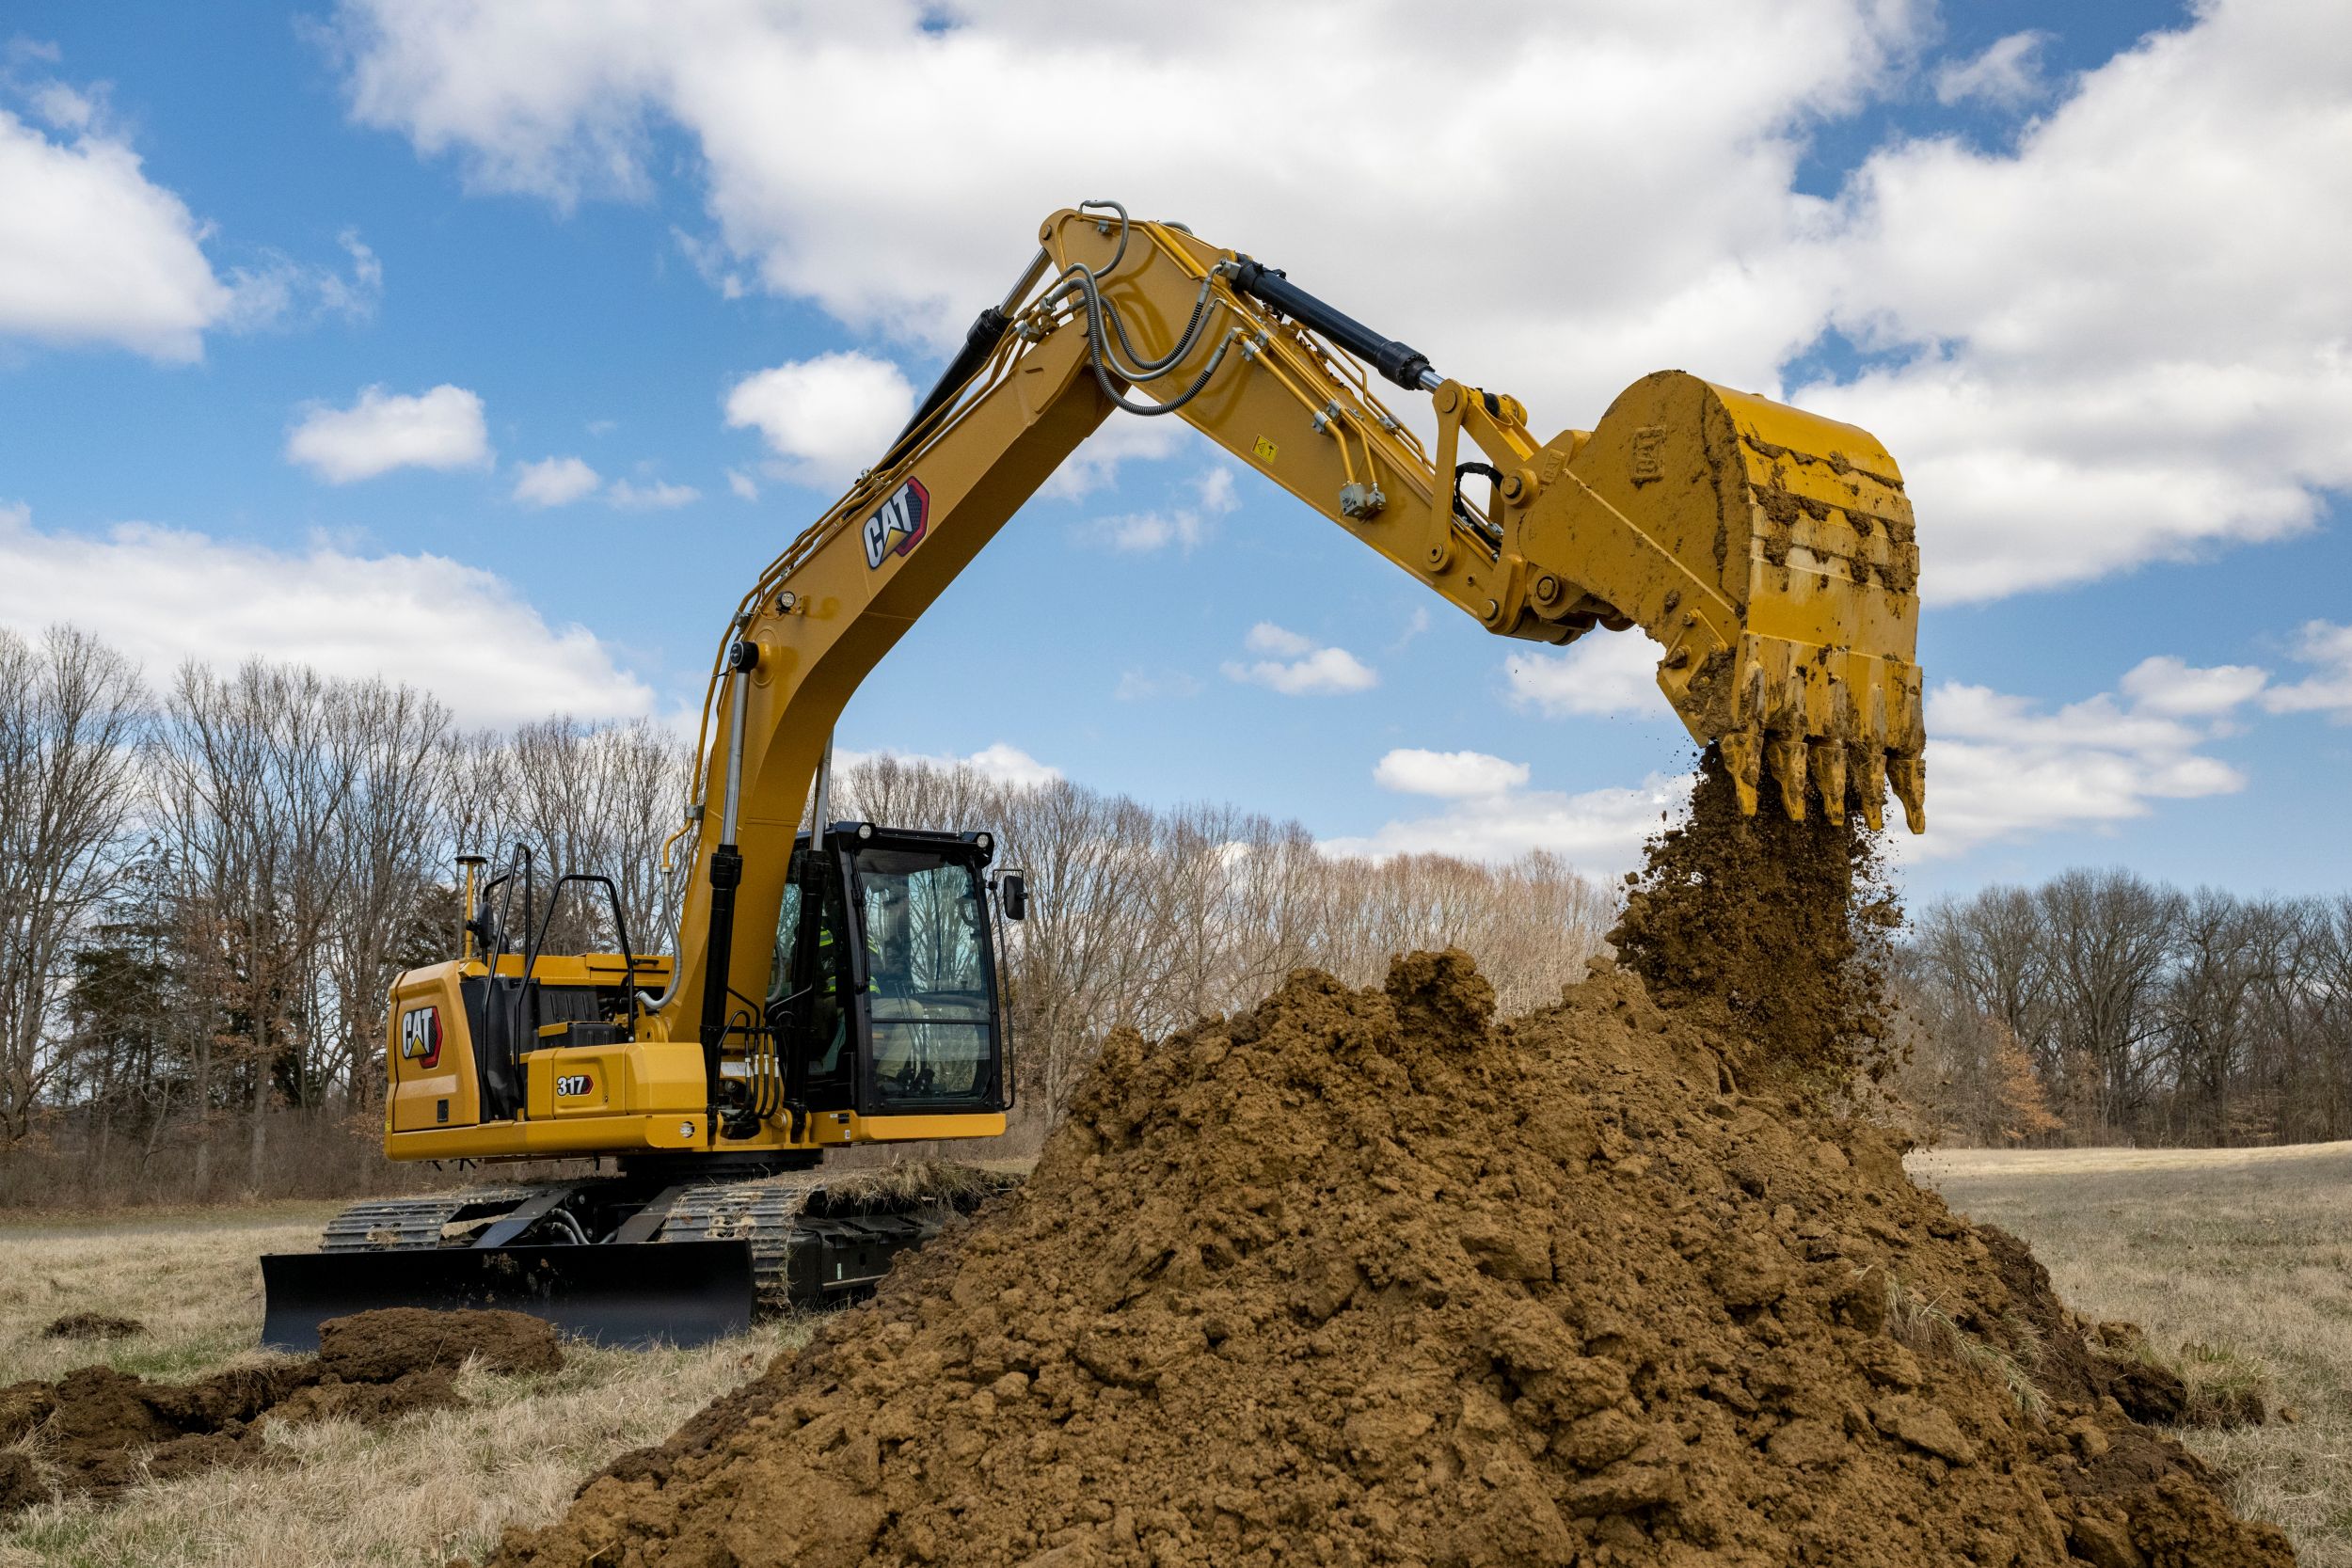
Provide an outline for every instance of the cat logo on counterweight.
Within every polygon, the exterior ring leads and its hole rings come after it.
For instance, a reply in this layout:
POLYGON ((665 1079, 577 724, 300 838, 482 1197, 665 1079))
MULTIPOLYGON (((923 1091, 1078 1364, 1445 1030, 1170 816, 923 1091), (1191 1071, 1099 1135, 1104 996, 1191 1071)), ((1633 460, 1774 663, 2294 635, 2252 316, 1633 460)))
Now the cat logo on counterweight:
POLYGON ((909 555, 923 536, 928 520, 929 494, 919 481, 909 477, 864 525, 863 535, 868 569, 878 569, 886 557, 909 555))

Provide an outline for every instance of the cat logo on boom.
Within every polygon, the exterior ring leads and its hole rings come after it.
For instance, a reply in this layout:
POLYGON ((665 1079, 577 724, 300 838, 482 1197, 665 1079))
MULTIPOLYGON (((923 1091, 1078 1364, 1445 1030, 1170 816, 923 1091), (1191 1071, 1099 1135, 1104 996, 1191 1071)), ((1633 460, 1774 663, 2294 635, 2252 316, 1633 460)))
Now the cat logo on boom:
POLYGON ((910 477, 863 526, 863 538, 868 569, 877 569, 888 555, 908 555, 923 536, 928 520, 929 494, 920 482, 910 477))

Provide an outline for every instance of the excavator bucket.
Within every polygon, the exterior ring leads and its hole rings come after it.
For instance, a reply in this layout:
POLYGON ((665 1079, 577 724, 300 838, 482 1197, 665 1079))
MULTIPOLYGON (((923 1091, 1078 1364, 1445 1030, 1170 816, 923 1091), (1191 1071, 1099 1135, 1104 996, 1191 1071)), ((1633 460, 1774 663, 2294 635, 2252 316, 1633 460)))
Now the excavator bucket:
POLYGON ((1746 812, 1754 813, 1769 780, 1782 810, 1802 819, 1811 800, 1838 820, 1851 799, 1876 829, 1890 784, 1915 833, 1925 830, 1922 697, 1916 654, 1918 558, 1912 510, 1894 460, 1867 431, 1676 372, 1648 376, 1617 398, 1592 433, 1568 432, 1535 454, 1536 495, 1520 526, 1519 550, 1536 571, 1536 611, 1568 627, 1637 625, 1664 649, 1657 681, 1695 740, 1719 747, 1746 812))
POLYGON ((752 1246, 741 1240, 628 1244, 464 1247, 270 1255, 262 1259, 265 1291, 264 1346, 297 1351, 316 1350, 319 1324, 332 1318, 389 1307, 507 1309, 546 1319, 568 1335, 611 1346, 694 1345, 749 1331, 756 1300, 752 1246))

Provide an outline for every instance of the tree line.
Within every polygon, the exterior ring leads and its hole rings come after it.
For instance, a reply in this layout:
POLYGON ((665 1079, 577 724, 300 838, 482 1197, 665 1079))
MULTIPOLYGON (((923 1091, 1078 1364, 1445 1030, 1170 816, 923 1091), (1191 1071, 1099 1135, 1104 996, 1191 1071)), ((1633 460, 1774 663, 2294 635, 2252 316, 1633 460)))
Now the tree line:
POLYGON ((2073 870, 2032 888, 2003 886, 1937 903, 1918 914, 1899 963, 1913 1051, 1899 1087, 1931 1127, 1982 1143, 2247 1145, 2352 1138, 2352 898, 2246 897, 2206 886, 2185 892, 2119 870, 2073 870))
MULTIPOLYGON (((0 629, 0 1203, 347 1192, 419 1180, 378 1158, 387 988, 400 970, 453 957, 459 942, 454 854, 533 847, 542 886, 574 870, 612 875, 632 934, 673 932, 680 883, 658 860, 691 786, 692 749, 659 724, 548 719, 501 730, 469 730, 417 689, 255 660, 225 672, 191 662, 151 685, 129 660, 87 634, 63 626, 33 639, 0 629)), ((1031 917, 1007 928, 1006 987, 1027 1132, 1057 1110, 1101 1036, 1122 1023, 1153 1033, 1253 1002, 1293 967, 1316 964, 1359 983, 1375 979, 1394 951, 1455 942, 1480 956, 1511 1006, 1538 1005, 1582 973, 1613 913, 1613 895, 1548 855, 1493 867, 1429 855, 1370 863, 1326 857, 1301 826, 1220 806, 1155 807, 1066 782, 1020 788, 975 771, 879 757, 841 769, 834 813, 910 827, 992 828, 1001 861, 1030 872, 1031 917)), ((600 900, 565 903, 550 947, 611 946, 600 900)))
MULTIPOLYGON (((660 724, 548 719, 498 730, 469 729, 418 689, 256 660, 225 672, 191 662, 156 683, 94 638, 64 626, 32 639, 0 629, 0 1203, 343 1192, 418 1180, 377 1158, 387 987, 400 970, 450 958, 459 945, 454 854, 533 847, 542 881, 577 870, 612 876, 631 931, 649 948, 674 930, 679 881, 658 863, 691 785, 691 748, 660 724)), ((973 770, 878 756, 841 768, 834 814, 908 827, 988 828, 1031 879, 1031 918, 1007 927, 1004 975, 1027 1137, 1057 1110, 1104 1034, 1124 1024, 1153 1035, 1250 1004, 1301 965, 1374 984, 1397 951, 1457 943, 1480 959, 1508 1013, 1548 1004, 1602 950, 1616 892, 1538 852, 1499 866, 1428 855, 1368 862, 1327 856, 1301 826, 1221 805, 1154 806, 1065 781, 1021 787, 973 770)), ((2352 900, 2265 899, 2169 889, 2123 872, 2074 871, 2032 889, 2001 887, 1925 909, 1895 955, 1910 1057, 1898 1085, 1921 1119, 1945 1135, 1979 1142, 2253 1143, 2352 1137, 2352 900)), ((566 903, 549 945, 610 947, 600 899, 566 903)))

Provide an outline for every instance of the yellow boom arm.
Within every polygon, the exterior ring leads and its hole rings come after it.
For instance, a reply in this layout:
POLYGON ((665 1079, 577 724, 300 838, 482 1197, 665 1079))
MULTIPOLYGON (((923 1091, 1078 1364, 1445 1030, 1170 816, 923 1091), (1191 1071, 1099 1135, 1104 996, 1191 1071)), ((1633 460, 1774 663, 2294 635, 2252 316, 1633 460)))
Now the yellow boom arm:
POLYGON ((1498 634, 1549 643, 1637 626, 1661 646, 1658 683, 1697 741, 1719 745, 1751 813, 1769 772, 1783 811, 1843 813, 1851 797, 1874 827, 1890 781, 1915 832, 1925 826, 1913 517, 1894 461, 1868 433, 1670 371, 1647 377, 1618 397, 1595 427, 1537 440, 1518 400, 1443 377, 1406 345, 1383 339, 1246 257, 1208 245, 1179 226, 1136 221, 1104 202, 1049 217, 1037 261, 1001 307, 982 314, 964 351, 890 451, 764 572, 732 620, 706 703, 700 799, 683 831, 694 843, 674 981, 651 1024, 676 1039, 718 1021, 729 976, 764 986, 793 841, 837 716, 868 672, 1063 460, 1117 407, 1180 417, 1498 634), (1434 451, 1373 394, 1373 372, 1432 403, 1434 451))

